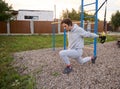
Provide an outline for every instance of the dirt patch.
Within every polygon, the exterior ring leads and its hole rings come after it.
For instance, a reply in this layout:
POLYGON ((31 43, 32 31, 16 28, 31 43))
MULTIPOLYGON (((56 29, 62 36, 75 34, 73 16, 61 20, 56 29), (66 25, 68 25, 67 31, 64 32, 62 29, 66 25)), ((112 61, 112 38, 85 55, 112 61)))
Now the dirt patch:
MULTIPOLYGON (((117 47, 116 42, 107 42, 109 43, 102 44, 98 44, 97 49, 97 59, 96 64, 92 64, 91 62, 88 62, 82 65, 76 62, 75 60, 71 59, 70 60, 72 64, 74 72, 73 72, 68 75, 62 74, 62 72, 65 66, 65 65, 61 58, 60 60, 59 54, 58 56, 60 50, 62 50, 62 48, 56 48, 56 52, 51 49, 44 49, 28 51, 20 52, 14 54, 15 62, 14 60, 14 65, 20 74, 32 74, 36 79, 36 85, 37 89, 120 89, 120 48, 117 47)), ((85 47, 83 57, 93 55, 93 50, 86 48, 85 47)))

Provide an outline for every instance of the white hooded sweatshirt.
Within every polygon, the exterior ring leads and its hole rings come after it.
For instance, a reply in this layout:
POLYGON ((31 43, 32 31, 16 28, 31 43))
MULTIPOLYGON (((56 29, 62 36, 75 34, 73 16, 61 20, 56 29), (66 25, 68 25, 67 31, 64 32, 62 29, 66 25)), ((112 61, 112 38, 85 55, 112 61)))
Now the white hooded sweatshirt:
POLYGON ((88 32, 84 30, 84 29, 80 27, 76 24, 73 24, 73 29, 70 29, 72 30, 68 32, 68 49, 79 49, 84 47, 84 37, 91 37, 92 38, 99 37, 97 34, 88 32))

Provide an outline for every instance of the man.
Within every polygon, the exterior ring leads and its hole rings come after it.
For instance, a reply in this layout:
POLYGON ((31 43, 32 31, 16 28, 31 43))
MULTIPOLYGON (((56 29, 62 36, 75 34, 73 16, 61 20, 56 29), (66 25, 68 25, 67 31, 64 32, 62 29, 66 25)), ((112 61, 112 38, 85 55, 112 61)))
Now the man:
POLYGON ((91 22, 89 21, 87 21, 87 31, 91 32, 91 22))
POLYGON ((60 57, 63 59, 66 64, 66 67, 63 72, 64 74, 68 74, 72 71, 72 67, 70 62, 69 59, 70 58, 72 58, 78 61, 78 63, 82 64, 87 62, 91 60, 92 63, 94 64, 97 57, 95 56, 93 56, 82 58, 83 51, 84 45, 84 37, 93 37, 91 38, 99 37, 99 35, 85 31, 84 29, 80 27, 76 24, 73 24, 71 20, 69 19, 64 19, 61 23, 64 28, 68 31, 68 37, 67 35, 68 39, 68 49, 66 50, 61 50, 59 53, 60 57))

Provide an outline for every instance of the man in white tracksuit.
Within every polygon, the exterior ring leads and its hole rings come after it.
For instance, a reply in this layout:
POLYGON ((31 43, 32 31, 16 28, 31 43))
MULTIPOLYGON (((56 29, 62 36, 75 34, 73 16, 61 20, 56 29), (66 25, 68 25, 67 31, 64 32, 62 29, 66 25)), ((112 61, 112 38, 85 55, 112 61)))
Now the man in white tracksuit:
POLYGON ((65 74, 69 74, 72 70, 71 64, 69 60, 69 58, 71 58, 75 59, 80 63, 82 64, 91 60, 93 64, 94 62, 95 64, 96 57, 93 56, 89 57, 82 58, 83 51, 84 45, 84 37, 93 37, 91 38, 99 37, 99 35, 85 31, 84 29, 80 27, 76 24, 72 24, 72 21, 69 19, 64 19, 61 23, 64 28, 68 31, 67 38, 68 36, 68 49, 66 50, 61 50, 59 53, 60 57, 63 59, 66 64, 66 67, 63 72, 65 74))
POLYGON ((91 22, 89 21, 87 21, 87 31, 90 32, 91 32, 91 22))

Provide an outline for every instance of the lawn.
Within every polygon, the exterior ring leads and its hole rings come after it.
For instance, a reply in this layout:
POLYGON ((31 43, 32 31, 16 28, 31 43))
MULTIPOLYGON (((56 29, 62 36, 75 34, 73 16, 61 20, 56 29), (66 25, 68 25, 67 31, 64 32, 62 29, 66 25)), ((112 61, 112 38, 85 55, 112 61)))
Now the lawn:
MULTIPOLYGON (((0 89, 33 89, 35 86, 35 81, 33 76, 29 75, 21 75, 13 68, 11 64, 14 59, 13 58, 12 54, 15 52, 25 51, 32 50, 47 48, 52 48, 52 36, 50 35, 28 35, 26 36, 0 36, 0 89)), ((61 35, 56 35, 55 40, 56 40, 55 42, 55 46, 58 47, 63 47, 63 36, 61 35)), ((119 37, 117 36, 107 36, 107 41, 113 41, 117 39, 119 37)), ((92 42, 94 40, 90 38, 86 38, 85 40, 85 44, 88 44, 92 42)))

